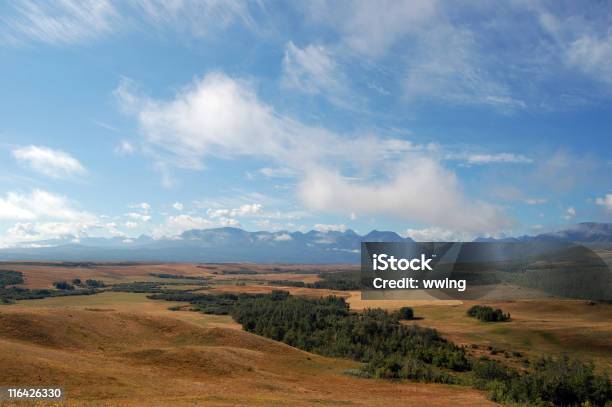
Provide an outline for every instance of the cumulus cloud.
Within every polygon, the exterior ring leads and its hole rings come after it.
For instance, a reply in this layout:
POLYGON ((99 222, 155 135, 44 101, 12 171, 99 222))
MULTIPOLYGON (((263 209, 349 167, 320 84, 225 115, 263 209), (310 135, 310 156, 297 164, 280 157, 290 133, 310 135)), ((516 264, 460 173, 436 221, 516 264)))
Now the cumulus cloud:
POLYGON ((612 194, 610 193, 608 194, 607 194, 603 197, 597 197, 595 200, 596 205, 602 206, 607 210, 611 210, 612 212, 612 194))
POLYGON ((0 219, 7 220, 36 220, 46 218, 68 220, 74 220, 78 219, 91 218, 90 214, 76 210, 66 197, 58 195, 39 189, 34 189, 29 194, 25 194, 14 192, 9 192, 2 198, 0 198, 0 219))
POLYGON ((213 220, 199 216, 181 214, 174 216, 168 216, 163 224, 157 227, 153 231, 153 237, 157 238, 166 237, 171 237, 179 235, 183 232, 194 229, 205 229, 217 227, 240 227, 240 223, 236 219, 224 217, 220 217, 213 220))
POLYGON ((119 142, 119 143, 115 148, 115 153, 121 155, 131 155, 135 153, 135 149, 133 145, 129 142, 125 140, 123 140, 119 142))
POLYGON ((27 166, 33 170, 46 176, 54 178, 61 178, 84 174, 86 171, 79 161, 67 153, 60 150, 56 150, 41 146, 29 145, 31 146, 17 148, 12 151, 14 158, 21 164, 27 166))
POLYGON ((565 214, 563 216, 564 219, 569 220, 573 219, 575 217, 576 213, 576 212, 575 208, 570 206, 565 210, 565 214))
POLYGON ((176 202, 172 205, 174 209, 178 211, 182 211, 184 209, 184 205, 183 204, 179 202, 176 202))
POLYGON ((136 212, 131 212, 126 214, 127 217, 143 222, 148 222, 151 218, 151 216, 149 215, 136 212))
POLYGON ((422 157, 413 159, 409 164, 405 163, 395 169, 386 181, 365 183, 348 180, 336 172, 322 169, 310 173, 299 186, 299 194, 306 205, 314 209, 339 213, 366 214, 370 215, 385 214, 404 220, 416 220, 425 223, 473 232, 497 230, 510 226, 509 222, 502 214, 500 209, 487 203, 471 200, 462 193, 456 175, 442 167, 433 159, 422 157))
POLYGON ((285 233, 280 233, 282 234, 278 234, 274 235, 274 240, 277 241, 290 241, 294 239, 289 234, 285 233))
POLYGON ((342 224, 315 224, 312 229, 321 232, 329 232, 333 231, 344 232, 349 229, 346 225, 342 224))
POLYGON ((130 206, 133 208, 141 209, 142 211, 147 212, 151 210, 151 206, 149 203, 145 202, 143 202, 136 204, 130 206))
POLYGON ((237 208, 231 209, 207 209, 207 215, 211 218, 236 217, 259 215, 263 214, 263 205, 254 203, 256 204, 244 204, 237 208))
POLYGON ((276 168, 272 168, 264 167, 259 170, 259 172, 266 177, 271 178, 292 178, 297 174, 292 169, 285 167, 276 168))
POLYGON ((440 228, 438 227, 426 227, 428 228, 416 229, 410 229, 406 230, 405 236, 409 237, 418 242, 427 242, 438 241, 442 242, 465 241, 471 241, 477 236, 473 234, 440 228))
MULTIPOLYGON (((280 114, 272 107, 260 101, 248 82, 231 78, 221 73, 211 73, 183 89, 171 101, 160 101, 141 96, 124 80, 114 93, 137 119, 145 141, 157 161, 168 167, 203 169, 206 157, 220 157, 231 159, 248 156, 267 159, 295 172, 299 180, 298 194, 307 207, 328 212, 392 215, 397 218, 431 223, 438 226, 488 230, 506 226, 507 222, 499 209, 488 204, 471 199, 464 194, 454 173, 444 168, 439 159, 430 155, 428 149, 399 138, 382 137, 374 134, 341 135, 319 127, 308 126, 290 117, 280 114), (343 173, 349 173, 351 177, 345 178, 343 173), (390 176, 380 177, 381 172, 390 176)), ((209 216, 233 216, 230 209, 222 209, 218 212, 210 211, 209 216)))
POLYGON ((0 238, 0 247, 9 246, 21 242, 51 239, 69 236, 75 237, 84 236, 94 231, 110 232, 114 227, 102 223, 97 216, 84 211, 78 210, 68 198, 39 189, 35 189, 28 193, 9 192, 4 197, 0 197, 0 220, 7 221, 16 221, 0 238))

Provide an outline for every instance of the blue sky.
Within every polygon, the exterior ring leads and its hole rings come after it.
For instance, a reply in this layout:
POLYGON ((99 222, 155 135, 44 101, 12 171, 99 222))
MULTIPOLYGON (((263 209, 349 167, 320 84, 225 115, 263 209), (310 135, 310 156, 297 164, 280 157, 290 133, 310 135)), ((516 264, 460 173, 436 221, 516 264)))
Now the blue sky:
POLYGON ((62 1, 46 3, 16 1, 0 4, 0 244, 4 245, 65 237, 118 236, 127 240, 138 235, 175 236, 187 229, 232 226, 253 230, 391 230, 420 239, 467 239, 479 235, 532 234, 583 221, 610 221, 612 214, 612 6, 606 2, 511 1, 503 3, 416 1, 288 2, 192 1, 62 1))

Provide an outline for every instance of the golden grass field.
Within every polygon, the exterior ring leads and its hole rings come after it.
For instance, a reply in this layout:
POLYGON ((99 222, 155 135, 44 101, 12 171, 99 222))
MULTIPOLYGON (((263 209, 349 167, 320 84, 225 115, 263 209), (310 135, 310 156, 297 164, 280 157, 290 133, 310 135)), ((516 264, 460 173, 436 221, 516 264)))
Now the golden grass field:
MULTIPOLYGON (((228 316, 212 316, 186 310, 170 311, 169 306, 186 304, 151 300, 141 293, 104 292, 96 295, 61 297, 22 301, 13 305, 0 306, 0 386, 63 386, 66 391, 66 405, 102 406, 195 405, 228 406, 241 405, 348 405, 467 406, 490 405, 485 394, 468 387, 365 379, 345 375, 344 371, 357 366, 356 362, 319 356, 245 332, 228 316)), ((612 305, 602 304, 590 305, 584 301, 541 300, 489 303, 512 313, 512 322, 488 325, 464 315, 471 303, 456 301, 417 300, 411 301, 362 301, 360 293, 287 287, 293 294, 311 296, 336 294, 346 296, 353 309, 381 307, 390 309, 408 305, 413 307, 420 325, 434 327, 450 340, 469 347, 469 352, 501 359, 518 366, 521 358, 566 353, 595 361, 599 370, 612 371, 612 305), (504 350, 520 351, 521 357, 504 355, 504 350), (500 352, 492 355, 489 347, 500 352)), ((148 273, 163 273, 206 277, 221 282, 210 291, 227 292, 266 292, 280 287, 266 284, 269 279, 312 281, 318 277, 312 274, 280 274, 270 266, 248 265, 257 275, 222 274, 222 270, 239 270, 246 265, 141 264, 125 266, 65 267, 30 264, 7 264, 2 267, 23 271, 26 287, 49 288, 54 280, 77 278, 101 279, 108 283, 135 281, 160 281, 148 273), (228 280, 243 280, 243 286, 228 280)), ((326 266, 327 271, 349 268, 345 266, 326 266)), ((311 270, 318 266, 299 266, 299 270, 311 270)), ((185 280, 181 288, 197 287, 185 280)))

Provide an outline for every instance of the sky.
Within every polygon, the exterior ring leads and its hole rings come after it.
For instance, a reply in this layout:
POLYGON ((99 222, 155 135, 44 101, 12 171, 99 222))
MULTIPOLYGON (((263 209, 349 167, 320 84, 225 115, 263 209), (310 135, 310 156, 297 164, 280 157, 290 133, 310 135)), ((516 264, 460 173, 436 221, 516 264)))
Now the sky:
POLYGON ((0 3, 0 247, 51 239, 102 236, 129 239, 144 234, 158 238, 179 236, 184 230, 231 226, 251 231, 355 230, 363 235, 371 230, 391 230, 419 240, 467 240, 479 236, 503 236, 541 233, 585 221, 612 221, 612 4, 606 1, 336 1, 325 2, 97 0, 40 2, 15 0, 0 3))

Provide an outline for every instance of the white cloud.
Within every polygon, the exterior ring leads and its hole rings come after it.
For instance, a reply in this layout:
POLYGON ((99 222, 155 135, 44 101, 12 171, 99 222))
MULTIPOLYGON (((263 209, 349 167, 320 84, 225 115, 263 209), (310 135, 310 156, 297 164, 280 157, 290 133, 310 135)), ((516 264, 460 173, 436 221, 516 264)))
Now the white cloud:
POLYGON ((609 21, 605 12, 594 16, 588 16, 588 14, 558 15, 550 10, 538 9, 538 15, 540 24, 553 38, 555 42, 555 49, 561 56, 564 63, 570 68, 574 68, 594 80, 603 82, 612 85, 612 32, 609 28, 609 21))
MULTIPOLYGON (((281 167, 291 169, 299 179, 299 195, 308 208, 329 212, 383 214, 449 228, 467 228, 487 231, 506 226, 508 222, 498 208, 469 198, 464 195, 454 173, 444 168, 426 147, 415 145, 403 139, 381 137, 374 134, 340 135, 319 127, 307 126, 294 119, 280 114, 271 107, 259 101, 249 83, 230 78, 220 73, 212 73, 180 91, 172 101, 159 101, 137 95, 124 81, 115 92, 120 101, 128 104, 129 111, 137 117, 145 141, 156 160, 168 168, 172 167, 202 169, 204 160, 210 156, 227 158, 254 157, 272 160, 281 167), (340 174, 350 172, 354 179, 349 180, 340 174), (390 175, 386 178, 380 178, 380 172, 390 175)), ((208 216, 231 216, 231 210, 224 209, 212 212, 208 216)))
POLYGON ((456 242, 467 241, 471 241, 478 236, 463 232, 459 232, 455 230, 450 230, 437 227, 427 227, 429 228, 415 229, 410 229, 406 230, 405 236, 409 237, 418 242, 429 242, 433 241, 448 242, 458 241, 456 242))
POLYGON ((472 154, 468 156, 467 160, 469 164, 479 164, 502 163, 530 163, 534 161, 526 156, 509 153, 500 153, 498 154, 472 154))
POLYGON ((463 195, 455 174, 443 168, 434 159, 419 157, 399 166, 389 173, 389 179, 383 182, 353 182, 332 171, 320 169, 309 174, 299 186, 299 194, 308 207, 318 210, 340 213, 349 213, 374 215, 383 214, 406 220, 414 220, 432 225, 471 232, 496 231, 510 226, 510 222, 503 216, 500 209, 492 205, 470 199, 463 195))
POLYGON ((283 72, 282 83, 285 87, 298 90, 308 94, 320 94, 326 97, 333 103, 339 106, 347 107, 352 104, 349 95, 349 91, 346 78, 337 64, 330 51, 323 46, 310 44, 304 48, 297 47, 293 42, 289 42, 286 47, 283 62, 283 72))
POLYGON ((183 204, 179 202, 175 202, 172 206, 175 210, 180 211, 182 211, 184 209, 184 205, 183 204))
POLYGON ((29 167, 33 170, 47 176, 55 178, 61 178, 84 174, 86 171, 79 161, 67 153, 60 150, 56 150, 41 146, 29 145, 31 146, 17 148, 12 151, 13 155, 18 162, 29 167))
POLYGON ((257 27, 249 9, 249 3, 241 0, 225 0, 221 1, 215 0, 182 1, 148 0, 138 0, 134 1, 138 8, 136 12, 142 15, 146 21, 156 27, 170 27, 180 31, 187 31, 192 35, 198 37, 208 36, 211 32, 227 28, 235 24, 239 24, 256 31, 257 27))
POLYGON ((4 198, 0 198, 0 219, 7 220, 27 220, 50 219, 75 220, 80 219, 91 219, 92 215, 74 209, 66 197, 58 195, 39 189, 34 189, 28 194, 24 194, 13 192, 8 192, 4 198))
POLYGON ((266 177, 271 178, 290 178, 295 176, 297 174, 292 169, 284 167, 276 168, 270 168, 266 167, 260 169, 259 172, 266 177))
POLYGON ((608 210, 612 210, 612 193, 608 193, 610 194, 607 194, 603 197, 597 197, 595 200, 596 205, 598 205, 602 206, 606 209, 608 210))
POLYGON ((198 37, 203 37, 217 30, 225 29, 235 24, 240 24, 257 32, 257 27, 251 16, 248 3, 240 0, 163 1, 159 0, 133 0, 129 1, 107 0, 65 0, 50 2, 39 2, 28 0, 17 0, 10 4, 1 20, 5 26, 0 32, 3 42, 16 45, 31 41, 43 42, 55 45, 85 43, 123 30, 144 29, 156 29, 162 32, 166 29, 182 32, 198 37))
POLYGON ((441 23, 430 32, 422 32, 418 34, 417 43, 420 44, 407 67, 403 83, 406 100, 411 101, 438 101, 450 104, 464 104, 487 105, 503 111, 510 111, 526 107, 525 102, 513 96, 509 87, 487 70, 485 59, 478 50, 475 34, 464 28, 459 29, 447 23, 441 23))
POLYGON ((126 221, 128 222, 125 222, 125 227, 127 227, 129 229, 133 229, 138 227, 140 225, 136 222, 130 221, 126 221))
POLYGON ((321 232, 329 232, 333 231, 344 232, 349 229, 346 225, 342 224, 315 224, 312 229, 321 232))
POLYGON ((135 149, 133 145, 129 142, 125 140, 121 140, 115 149, 115 153, 121 155, 131 155, 135 153, 135 149))
POLYGON ((151 218, 151 216, 149 215, 135 212, 131 212, 126 214, 127 217, 143 222, 148 222, 151 218))
POLYGON ((0 247, 11 246, 19 242, 24 242, 60 238, 70 236, 74 237, 85 236, 92 232, 110 233, 115 229, 113 225, 101 223, 98 217, 90 213, 78 210, 66 197, 38 189, 36 189, 27 194, 12 192, 8 192, 5 197, 0 197, 0 221, 18 221, 8 228, 0 237, 0 247))
POLYGON ((567 208, 563 217, 564 219, 569 220, 570 220, 575 217, 576 213, 576 212, 575 208, 570 206, 570 207, 567 208))
POLYGON ((185 231, 195 229, 206 229, 223 226, 224 227, 240 227, 240 223, 236 219, 224 217, 220 217, 213 220, 198 216, 194 216, 185 214, 179 214, 181 215, 167 217, 165 223, 157 227, 153 231, 153 236, 156 238, 177 236, 178 235, 185 231))
POLYGON ((4 33, 11 42, 18 43, 27 40, 31 40, 55 44, 71 44, 94 39, 102 35, 114 31, 119 15, 111 1, 105 0, 65 0, 54 2, 38 2, 26 0, 14 2, 12 15, 7 14, 3 19, 5 26, 4 33))
POLYGON ((140 202, 142 203, 135 204, 130 206, 130 207, 140 209, 145 213, 150 211, 151 210, 151 206, 149 203, 145 202, 140 202))
POLYGON ((207 215, 211 218, 236 217, 244 216, 261 215, 263 214, 263 206, 260 204, 244 204, 237 208, 233 209, 207 209, 207 215))
POLYGON ((165 224, 158 227, 153 230, 153 236, 156 238, 167 236, 176 236, 187 230, 196 229, 204 229, 213 227, 214 223, 207 219, 201 217, 182 214, 180 215, 167 217, 165 224))
POLYGON ((527 198, 523 201, 527 204, 530 205, 538 205, 545 204, 547 201, 547 199, 543 198, 527 198))
POLYGON ((431 28, 431 24, 436 18, 437 1, 419 0, 386 0, 373 2, 366 0, 358 0, 347 2, 308 2, 307 10, 314 21, 325 23, 341 33, 342 43, 357 52, 370 57, 377 57, 386 53, 402 36, 420 29, 431 28))
POLYGON ((294 239, 287 233, 283 233, 281 234, 274 235, 274 240, 277 241, 290 241, 294 239))

